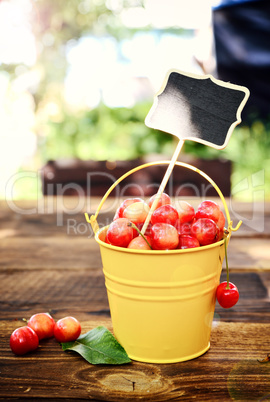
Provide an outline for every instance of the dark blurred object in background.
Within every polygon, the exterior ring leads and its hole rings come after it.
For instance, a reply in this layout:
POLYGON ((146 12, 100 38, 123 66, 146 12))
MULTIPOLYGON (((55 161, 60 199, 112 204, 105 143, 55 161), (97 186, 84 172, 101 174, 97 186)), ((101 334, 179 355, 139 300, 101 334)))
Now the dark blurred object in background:
POLYGON ((229 0, 227 1, 221 1, 220 5, 213 8, 213 26, 216 51, 217 73, 219 79, 241 85, 246 86, 250 91, 250 97, 243 111, 242 116, 244 122, 248 124, 253 120, 259 118, 263 119, 270 118, 270 0, 229 0))
MULTIPOLYGON (((125 174, 130 170, 140 165, 152 161, 149 159, 144 158, 133 160, 108 162, 110 161, 99 161, 87 160, 89 161, 75 160, 50 161, 41 169, 42 191, 45 196, 79 195, 96 196, 103 196, 112 184, 121 176, 125 174)), ((157 165, 140 170, 129 176, 117 187, 117 191, 111 193, 112 196, 129 196, 148 197, 153 195, 158 189, 167 167, 166 165, 157 165)), ((217 192, 211 184, 198 173, 182 167, 175 167, 165 191, 171 196, 186 196, 190 197, 197 196, 206 197, 217 196, 217 192)), ((207 160, 190 158, 182 156, 181 160, 190 163, 210 176, 220 188, 224 196, 230 196, 231 186, 230 180, 232 163, 230 161, 221 159, 207 160)))

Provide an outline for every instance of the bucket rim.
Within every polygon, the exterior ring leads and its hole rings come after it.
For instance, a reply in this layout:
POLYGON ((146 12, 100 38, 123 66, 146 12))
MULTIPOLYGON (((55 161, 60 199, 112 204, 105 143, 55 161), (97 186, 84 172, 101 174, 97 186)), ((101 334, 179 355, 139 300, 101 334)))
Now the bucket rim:
MULTIPOLYGON (((184 249, 162 250, 144 250, 127 248, 116 246, 106 243, 99 238, 99 234, 104 230, 110 226, 108 225, 99 229, 95 234, 95 239, 98 244, 103 247, 120 252, 128 253, 133 254, 152 255, 156 254, 161 255, 184 254, 193 252, 197 252, 204 251, 218 247, 221 247, 225 242, 225 237, 221 240, 217 242, 208 245, 197 247, 184 249)), ((229 240, 231 235, 231 231, 229 229, 228 232, 225 236, 229 240)))

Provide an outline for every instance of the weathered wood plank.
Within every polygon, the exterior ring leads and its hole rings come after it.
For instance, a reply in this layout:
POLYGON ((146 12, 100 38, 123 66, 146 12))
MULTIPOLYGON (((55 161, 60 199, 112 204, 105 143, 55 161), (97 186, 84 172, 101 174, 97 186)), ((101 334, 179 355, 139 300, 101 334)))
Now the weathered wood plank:
MULTIPOLYGON (((110 315, 104 279, 102 269, 95 269, 66 271, 57 269, 35 270, 24 271, 20 270, 8 270, 0 272, 0 287, 1 319, 29 319, 32 314, 43 311, 50 311, 55 318, 61 318, 65 315, 75 314, 84 320, 94 319, 98 316, 106 316, 110 315)), ((266 323, 270 322, 270 311, 269 307, 270 293, 270 272, 258 273, 244 272, 236 273, 232 272, 229 279, 236 284, 240 293, 240 299, 236 306, 230 309, 223 309, 216 303, 215 321, 235 321, 266 323)), ((221 275, 221 280, 226 280, 225 272, 221 275)))
POLYGON ((270 269, 269 239, 257 238, 247 238, 249 239, 235 237, 233 232, 228 248, 228 252, 229 264, 231 270, 237 270, 239 269, 257 271, 266 270, 270 269))
MULTIPOLYGON (((269 307, 270 297, 270 273, 268 272, 255 273, 247 272, 237 272, 239 273, 232 272, 230 275, 230 281, 234 283, 238 288, 240 296, 238 303, 233 307, 229 309, 221 308, 217 301, 215 312, 215 320, 235 322, 253 322, 270 323, 270 311, 269 307)), ((224 271, 221 276, 221 281, 226 281, 226 274, 224 271)))
MULTIPOLYGON (((50 311, 55 320, 67 315, 73 315, 82 321, 83 332, 103 324, 112 331, 109 308, 102 270, 99 248, 85 225, 83 213, 85 209, 90 213, 96 210, 99 199, 91 199, 91 205, 86 205, 89 200, 85 199, 83 206, 77 197, 43 199, 44 205, 29 201, 17 201, 13 207, 0 200, 0 303, 1 307, 0 328, 0 400, 16 399, 54 401, 67 400, 120 401, 125 399, 151 401, 182 400, 214 401, 245 400, 270 400, 270 363, 263 365, 257 362, 269 353, 270 317, 270 263, 269 259, 270 213, 270 204, 228 203, 235 224, 243 216, 247 219, 238 232, 233 233, 229 246, 230 279, 239 287, 240 301, 231 309, 222 309, 217 303, 211 338, 211 349, 203 356, 190 362, 161 365, 133 362, 128 365, 117 367, 89 365, 77 354, 63 352, 54 339, 43 341, 37 352, 21 357, 15 357, 9 348, 9 337, 13 329, 23 324, 22 318, 28 319, 32 314, 43 311, 50 311), (24 211, 37 206, 37 211, 28 215, 24 211), (260 231, 263 212, 264 232, 260 231)), ((105 223, 112 218, 115 207, 113 198, 104 213, 100 214, 99 221, 105 223)), ((224 271, 220 280, 226 280, 224 271)))
MULTIPOLYGON (((52 237, 47 236, 19 237, 4 237, 0 243, 0 252, 1 256, 0 267, 13 269, 39 269, 56 268, 68 270, 69 269, 76 269, 99 268, 102 264, 98 245, 93 238, 68 236, 52 237)), ((240 269, 247 270, 270 270, 269 239, 260 238, 252 238, 248 239, 240 238, 236 238, 233 233, 228 249, 229 257, 229 263, 232 271, 240 269)))
MULTIPOLYGON (((171 364, 159 365, 135 362, 122 366, 90 365, 75 353, 62 351, 58 343, 53 339, 42 341, 38 351, 18 358, 10 351, 8 341, 9 334, 20 323, 3 321, 1 325, 2 350, 1 355, 1 374, 0 379, 1 399, 18 398, 56 400, 62 398, 69 400, 96 400, 115 401, 119 402, 127 399, 137 401, 195 400, 202 401, 228 401, 232 399, 243 400, 268 400, 270 395, 270 364, 260 364, 257 359, 263 359, 269 351, 270 324, 215 323, 212 330, 211 339, 211 348, 206 354, 196 359, 186 362, 171 364)), ((105 319, 101 321, 82 322, 83 333, 101 324, 112 330, 110 319, 105 319)))
POLYGON ((1 318, 18 319, 24 318, 29 319, 32 314, 43 311, 49 311, 56 319, 72 313, 77 315, 79 314, 80 319, 87 319, 91 316, 100 315, 109 315, 109 309, 104 279, 102 269, 91 269, 87 270, 71 270, 67 271, 54 269, 21 271, 7 270, 0 273, 0 286, 1 318))
POLYGON ((31 238, 19 237, 2 239, 0 246, 1 260, 0 265, 2 269, 22 269, 26 270, 31 269, 46 269, 55 268, 67 270, 94 268, 102 266, 98 245, 94 239, 70 237, 35 237, 31 238))

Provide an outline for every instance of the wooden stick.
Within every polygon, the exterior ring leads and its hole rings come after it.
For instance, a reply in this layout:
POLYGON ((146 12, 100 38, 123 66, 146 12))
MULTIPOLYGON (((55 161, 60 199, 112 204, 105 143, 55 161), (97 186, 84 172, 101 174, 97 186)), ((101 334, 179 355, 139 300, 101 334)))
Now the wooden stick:
POLYGON ((151 217, 154 211, 165 188, 173 170, 175 164, 177 160, 184 143, 184 140, 180 139, 177 146, 172 158, 163 178, 155 198, 141 230, 142 234, 144 234, 146 230, 151 219, 151 217))

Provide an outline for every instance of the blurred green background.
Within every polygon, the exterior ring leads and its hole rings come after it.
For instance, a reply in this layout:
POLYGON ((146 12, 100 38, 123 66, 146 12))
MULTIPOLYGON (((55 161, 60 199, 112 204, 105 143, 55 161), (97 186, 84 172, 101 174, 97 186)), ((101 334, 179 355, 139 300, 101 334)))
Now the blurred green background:
MULTIPOLYGON (((128 160, 152 154, 161 154, 170 159, 176 144, 173 136, 146 128, 144 120, 152 104, 154 95, 160 87, 166 72, 172 68, 202 74, 197 58, 204 57, 198 51, 202 51, 197 30, 207 24, 208 13, 199 21, 187 20, 193 13, 180 1, 177 16, 174 9, 165 15, 153 0, 34 0, 5 0, 0 2, 0 36, 6 38, 5 43, 0 44, 0 160, 1 171, 0 198, 35 198, 41 196, 39 170, 49 160, 76 158, 84 160, 128 160)), ((186 142, 183 152, 199 158, 224 158, 232 161, 232 195, 245 200, 252 199, 255 186, 261 186, 266 198, 270 198, 270 190, 266 184, 256 182, 257 173, 263 172, 264 183, 268 183, 270 178, 270 123, 261 121, 250 115, 248 119, 235 129, 228 146, 224 150, 218 151, 194 142, 186 142), (244 180, 251 183, 240 191, 233 191, 244 180)))

